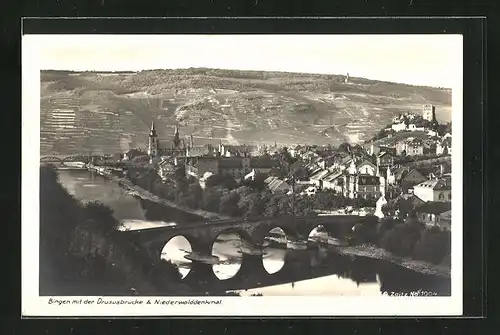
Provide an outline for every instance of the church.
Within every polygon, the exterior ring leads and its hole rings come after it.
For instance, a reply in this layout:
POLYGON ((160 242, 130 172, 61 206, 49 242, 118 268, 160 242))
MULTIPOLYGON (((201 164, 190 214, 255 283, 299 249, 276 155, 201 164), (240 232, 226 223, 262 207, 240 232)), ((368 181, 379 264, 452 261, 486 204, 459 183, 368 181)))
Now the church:
MULTIPOLYGON (((150 163, 159 162, 161 156, 172 156, 183 155, 186 151, 186 146, 184 141, 180 139, 179 130, 177 126, 175 126, 174 135, 171 146, 160 147, 158 137, 155 127, 154 121, 153 120, 151 127, 148 139, 148 155, 150 158, 150 163)), ((192 136, 191 141, 192 143, 192 136)))

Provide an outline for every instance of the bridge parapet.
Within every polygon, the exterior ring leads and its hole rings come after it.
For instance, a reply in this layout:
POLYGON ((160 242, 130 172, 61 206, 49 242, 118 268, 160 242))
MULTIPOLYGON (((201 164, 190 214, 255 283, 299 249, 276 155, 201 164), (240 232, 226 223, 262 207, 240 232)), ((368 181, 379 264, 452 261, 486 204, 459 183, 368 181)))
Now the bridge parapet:
POLYGON ((263 219, 256 221, 240 220, 229 220, 217 222, 209 222, 195 225, 154 228, 142 230, 125 232, 132 235, 137 242, 147 248, 152 248, 154 257, 161 254, 161 251, 167 242, 175 236, 184 236, 191 243, 192 250, 203 255, 211 255, 213 245, 221 234, 226 233, 230 233, 237 234, 245 242, 256 247, 262 246, 264 240, 271 230, 278 227, 284 231, 288 240, 303 240, 307 239, 311 231, 317 226, 322 225, 332 236, 341 237, 345 236, 352 228, 355 224, 372 220, 376 223, 376 218, 355 216, 332 216, 330 217, 306 217, 300 218, 284 217, 263 219))

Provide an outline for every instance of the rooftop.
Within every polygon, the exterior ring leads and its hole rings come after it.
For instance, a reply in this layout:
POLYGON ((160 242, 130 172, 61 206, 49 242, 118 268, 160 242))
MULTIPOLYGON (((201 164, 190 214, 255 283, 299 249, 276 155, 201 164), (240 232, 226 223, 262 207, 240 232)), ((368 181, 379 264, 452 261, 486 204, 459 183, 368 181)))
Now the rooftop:
POLYGON ((423 213, 439 215, 448 211, 451 211, 451 203, 445 202, 433 202, 429 201, 431 202, 425 202, 425 203, 421 205, 416 207, 415 210, 418 213, 423 213))
POLYGON ((417 185, 414 187, 430 188, 434 190, 451 190, 451 185, 448 179, 449 178, 443 178, 439 179, 436 179, 428 180, 417 185))

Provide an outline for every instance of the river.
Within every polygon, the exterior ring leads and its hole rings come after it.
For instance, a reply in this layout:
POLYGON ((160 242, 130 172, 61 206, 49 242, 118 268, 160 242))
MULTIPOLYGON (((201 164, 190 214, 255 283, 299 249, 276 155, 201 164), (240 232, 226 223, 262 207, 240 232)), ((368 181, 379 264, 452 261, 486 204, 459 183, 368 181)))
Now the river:
MULTIPOLYGON (((377 296, 389 292, 399 294, 419 291, 441 296, 450 295, 450 279, 420 274, 397 266, 385 261, 356 257, 349 257, 332 254, 320 241, 333 240, 322 232, 314 230, 307 243, 311 249, 303 252, 308 254, 303 265, 308 268, 329 266, 330 271, 312 279, 289 278, 287 282, 276 285, 234 291, 241 295, 289 296, 332 295, 362 295, 377 296)), ((82 170, 59 170, 59 179, 62 185, 76 198, 84 202, 97 200, 110 207, 113 211, 116 218, 122 222, 125 228, 132 230, 175 225, 183 223, 150 217, 139 201, 116 184, 94 173, 82 170)), ((218 237, 212 248, 214 259, 213 271, 216 277, 222 280, 231 278, 236 275, 242 264, 242 253, 252 252, 252 247, 243 243, 237 234, 223 234, 218 237)), ((291 248, 298 248, 289 242, 281 229, 277 228, 269 233, 262 252, 263 265, 268 274, 277 273, 284 267, 287 253, 291 248)), ((162 257, 177 265, 183 277, 187 277, 191 269, 191 261, 184 256, 191 254, 191 246, 183 236, 177 236, 167 242, 162 252, 162 257)))

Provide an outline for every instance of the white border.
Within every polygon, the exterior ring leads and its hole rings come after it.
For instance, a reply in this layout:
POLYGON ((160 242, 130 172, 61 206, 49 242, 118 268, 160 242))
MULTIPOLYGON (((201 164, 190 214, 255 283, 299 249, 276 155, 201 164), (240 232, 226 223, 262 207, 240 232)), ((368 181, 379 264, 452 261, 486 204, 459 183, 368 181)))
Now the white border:
MULTIPOLYGON (((40 117, 40 73, 41 65, 37 56, 43 48, 40 36, 32 35, 23 35, 22 40, 22 214, 22 316, 164 316, 168 315, 187 316, 303 316, 307 315, 314 316, 437 316, 462 314, 462 242, 462 192, 462 131, 463 95, 462 82, 463 44, 461 35, 447 35, 460 45, 460 52, 456 52, 456 85, 452 87, 452 121, 453 125, 452 184, 453 203, 452 208, 452 284, 451 297, 361 297, 332 296, 328 297, 246 297, 200 298, 204 300, 223 300, 221 305, 144 305, 147 299, 161 299, 157 297, 140 297, 144 304, 136 307, 127 305, 92 305, 91 309, 83 305, 62 305, 48 304, 49 297, 38 297, 39 255, 39 195, 40 117)), ((162 300, 190 300, 185 298, 166 297, 162 300)), ((126 297, 116 299, 133 300, 137 298, 126 297)), ((67 297, 63 299, 78 299, 82 297, 67 297)))

